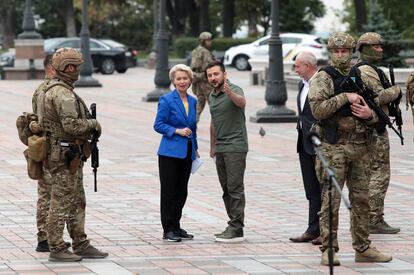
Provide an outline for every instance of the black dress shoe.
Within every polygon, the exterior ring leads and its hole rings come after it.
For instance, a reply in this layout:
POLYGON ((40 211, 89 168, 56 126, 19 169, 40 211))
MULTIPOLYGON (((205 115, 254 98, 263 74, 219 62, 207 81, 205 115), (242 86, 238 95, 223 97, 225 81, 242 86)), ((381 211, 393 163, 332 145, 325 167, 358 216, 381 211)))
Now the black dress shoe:
POLYGON ((180 237, 184 240, 190 240, 194 238, 195 237, 191 234, 188 234, 186 230, 180 228, 180 229, 174 231, 175 235, 180 237))
POLYGON ((177 236, 174 232, 175 231, 170 231, 166 233, 164 233, 163 238, 163 240, 173 242, 180 242, 182 240, 181 237, 177 236))
POLYGON ((310 234, 306 232, 301 235, 302 236, 297 237, 293 237, 289 238, 290 241, 298 243, 301 242, 309 242, 318 237, 319 236, 315 236, 310 234))
POLYGON ((314 245, 322 245, 322 238, 323 237, 319 236, 318 237, 312 240, 311 243, 314 245))

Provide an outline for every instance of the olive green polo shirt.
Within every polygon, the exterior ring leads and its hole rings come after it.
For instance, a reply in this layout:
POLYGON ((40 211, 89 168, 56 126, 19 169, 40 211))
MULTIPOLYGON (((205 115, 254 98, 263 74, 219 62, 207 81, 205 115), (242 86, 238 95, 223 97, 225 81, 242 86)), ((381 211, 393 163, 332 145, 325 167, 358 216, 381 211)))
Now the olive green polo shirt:
MULTIPOLYGON (((246 125, 244 108, 241 108, 235 105, 231 99, 222 91, 218 92, 214 90, 210 94, 209 99, 209 103, 211 116, 216 135, 216 152, 222 153, 225 152, 248 152, 248 143, 246 125)), ((243 90, 239 87, 227 80, 230 88, 236 94, 244 96, 243 90)))

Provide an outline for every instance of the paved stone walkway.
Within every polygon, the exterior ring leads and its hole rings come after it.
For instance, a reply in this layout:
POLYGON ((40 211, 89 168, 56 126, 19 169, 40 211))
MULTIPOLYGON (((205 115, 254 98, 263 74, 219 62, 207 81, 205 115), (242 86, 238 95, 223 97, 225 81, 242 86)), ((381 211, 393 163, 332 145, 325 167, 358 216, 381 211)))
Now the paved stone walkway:
MULTIPOLYGON (((87 203, 86 231, 93 244, 111 254, 105 260, 84 260, 78 263, 52 263, 47 261, 48 253, 35 253, 36 237, 35 215, 36 183, 27 177, 22 152, 24 147, 17 138, 15 120, 18 114, 31 109, 31 95, 39 81, 0 81, 1 106, 0 111, 0 274, 222 274, 328 274, 328 268, 320 265, 320 253, 317 247, 310 244, 295 244, 288 241, 289 237, 303 233, 307 220, 307 208, 296 151, 296 124, 258 124, 247 122, 250 150, 248 155, 245 185, 247 199, 245 229, 246 242, 238 244, 221 244, 213 242, 213 234, 224 230, 227 220, 221 197, 221 192, 213 163, 209 156, 209 112, 203 112, 198 132, 200 153, 205 162, 198 172, 190 178, 188 200, 184 209, 183 228, 196 235, 194 240, 171 244, 161 241, 162 231, 159 218, 159 184, 156 151, 161 137, 151 129, 158 104, 142 102, 141 98, 154 88, 154 71, 136 67, 124 73, 109 76, 93 75, 103 84, 103 88, 84 88, 77 91, 88 104, 96 101, 99 120, 103 127, 100 148, 101 157, 98 175, 98 192, 94 194, 92 171, 88 162, 84 168, 87 203), (261 125, 267 131, 263 139, 258 133, 261 125)), ((394 256, 394 261, 384 264, 355 264, 349 229, 349 215, 342 206, 339 233, 341 266, 335 268, 335 274, 414 274, 414 166, 413 125, 411 115, 403 108, 405 144, 402 148, 395 134, 391 133, 392 181, 386 201, 386 220, 391 224, 402 228, 401 234, 393 235, 371 235, 374 246, 394 256)), ((265 105, 264 96, 265 86, 249 86, 249 72, 228 71, 229 79, 244 88, 248 102, 246 113, 249 118, 265 105)), ((296 91, 289 91, 287 106, 295 110, 296 91)))

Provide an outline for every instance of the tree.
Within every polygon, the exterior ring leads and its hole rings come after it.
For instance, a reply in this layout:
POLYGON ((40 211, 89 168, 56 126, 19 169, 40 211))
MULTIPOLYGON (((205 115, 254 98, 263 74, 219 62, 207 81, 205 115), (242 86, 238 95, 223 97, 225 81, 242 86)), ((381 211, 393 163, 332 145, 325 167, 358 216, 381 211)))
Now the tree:
POLYGON ((358 0, 354 0, 355 11, 356 17, 356 28, 358 32, 362 32, 363 31, 363 27, 366 23, 366 8, 365 1, 358 0))
POLYGON ((69 37, 75 37, 77 36, 77 32, 75 20, 75 12, 73 2, 73 0, 64 0, 63 3, 64 16, 66 24, 66 35, 69 37))
POLYGON ((366 32, 374 32, 378 33, 383 36, 385 41, 384 48, 384 55, 382 60, 379 65, 387 66, 388 64, 392 64, 397 67, 405 66, 406 65, 403 59, 399 54, 402 48, 399 42, 400 38, 400 35, 395 26, 393 22, 385 18, 382 8, 375 2, 377 1, 372 1, 368 18, 368 24, 363 27, 366 32))
POLYGON ((317 18, 322 17, 325 13, 325 7, 323 3, 319 0, 291 0, 287 3, 283 3, 283 5, 280 5, 280 30, 284 32, 297 32, 310 33, 313 29, 313 21, 317 18))
POLYGON ((222 3, 222 9, 221 13, 222 21, 223 37, 232 37, 232 35, 235 29, 234 25, 235 9, 235 1, 233 0, 223 0, 222 3))
POLYGON ((8 48, 13 47, 14 43, 14 40, 16 36, 15 30, 16 28, 16 1, 14 0, 2 0, 4 1, 0 1, 0 31, 2 35, 3 39, 3 47, 7 49, 8 48))

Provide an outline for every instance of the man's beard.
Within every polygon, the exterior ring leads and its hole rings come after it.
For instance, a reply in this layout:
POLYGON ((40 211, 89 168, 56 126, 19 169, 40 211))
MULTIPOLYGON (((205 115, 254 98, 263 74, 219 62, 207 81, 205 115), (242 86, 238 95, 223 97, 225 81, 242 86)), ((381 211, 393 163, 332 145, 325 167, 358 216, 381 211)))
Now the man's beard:
POLYGON ((223 89, 222 88, 225 82, 225 80, 224 80, 220 82, 219 83, 217 86, 217 88, 214 88, 219 91, 223 89))

